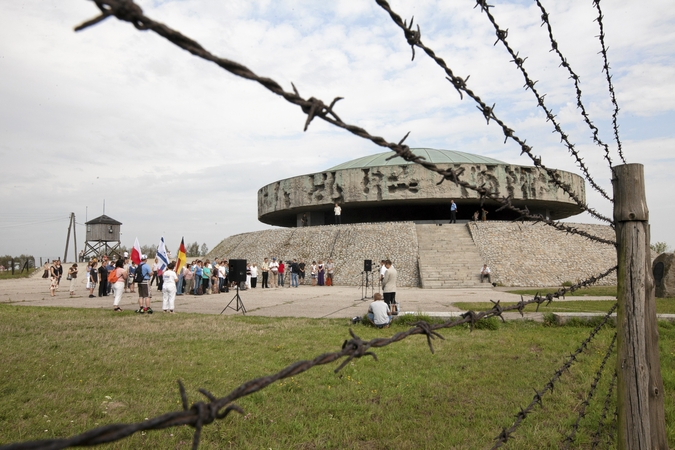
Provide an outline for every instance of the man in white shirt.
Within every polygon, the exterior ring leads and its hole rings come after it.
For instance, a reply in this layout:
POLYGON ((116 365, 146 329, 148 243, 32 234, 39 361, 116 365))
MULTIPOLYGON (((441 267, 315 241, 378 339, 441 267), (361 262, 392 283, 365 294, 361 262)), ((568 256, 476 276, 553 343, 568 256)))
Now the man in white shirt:
POLYGON ((269 279, 270 288, 277 288, 277 279, 279 268, 279 264, 276 257, 273 257, 271 263, 269 263, 270 274, 269 279))
POLYGON ((335 224, 341 224, 341 208, 337 202, 336 202, 334 206, 334 212, 335 220, 335 224))
POLYGON ((493 283, 491 281, 491 271, 487 264, 484 264, 483 268, 481 269, 480 274, 481 283, 483 283, 484 278, 487 278, 489 283, 493 283))
POLYGON ((385 260, 381 260, 381 264, 379 270, 379 277, 380 285, 384 277, 384 275, 386 271, 385 260))
POLYGON ((387 328, 392 321, 393 320, 389 306, 383 301, 383 297, 379 292, 373 295, 374 301, 370 304, 367 316, 369 321, 378 328, 387 328))
POLYGON ((387 305, 391 305, 396 303, 395 299, 397 286, 396 287, 397 277, 397 272, 392 263, 388 258, 385 262, 386 271, 382 280, 382 289, 384 296, 384 300, 387 305))

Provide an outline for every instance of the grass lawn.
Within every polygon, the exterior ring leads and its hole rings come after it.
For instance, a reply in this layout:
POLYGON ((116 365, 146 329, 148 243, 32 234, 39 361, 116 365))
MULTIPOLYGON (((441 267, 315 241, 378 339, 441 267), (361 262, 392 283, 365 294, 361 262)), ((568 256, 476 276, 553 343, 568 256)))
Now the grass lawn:
MULTIPOLYGON (((612 300, 584 301, 585 300, 565 301, 554 301, 546 307, 546 303, 542 303, 539 307, 539 312, 599 312, 606 313, 616 301, 612 300)), ((656 304, 657 314, 675 314, 675 298, 656 298, 656 304)), ((456 307, 466 311, 470 310, 479 311, 490 309, 493 303, 477 302, 458 302, 453 304, 456 307)), ((530 304, 524 308, 524 312, 535 312, 537 304, 530 304)), ((516 304, 518 302, 503 302, 499 304, 504 307, 516 304)))
MULTIPOLYGON (((615 286, 595 286, 585 287, 566 294, 567 297, 590 296, 606 296, 617 297, 617 287, 615 286)), ((555 292, 558 288, 539 288, 537 289, 530 289, 510 290, 507 292, 525 295, 532 295, 541 294, 543 295, 549 292, 555 292)))
MULTIPOLYGON (((0 443, 70 436, 99 425, 139 421, 181 408, 176 379, 184 381, 190 402, 204 399, 196 390, 202 387, 221 397, 245 381, 274 373, 296 361, 339 350, 344 340, 349 338, 349 326, 364 340, 391 335, 407 328, 399 325, 380 330, 343 319, 269 318, 188 314, 139 316, 131 312, 116 314, 108 310, 23 307, 0 304, 0 361, 0 443)), ((502 429, 511 425, 517 412, 531 401, 534 389, 541 390, 552 374, 589 334, 590 328, 545 326, 539 323, 518 321, 499 325, 496 330, 480 329, 471 332, 465 327, 440 331, 446 340, 434 340, 435 355, 429 352, 424 336, 415 336, 375 351, 379 360, 368 357, 353 361, 336 375, 333 371, 342 361, 317 367, 238 401, 246 415, 234 414, 203 428, 201 449, 420 449, 462 449, 489 448, 502 429)), ((614 330, 606 326, 543 402, 518 430, 510 448, 527 449, 558 448, 573 423, 614 330)), ((675 326, 662 322, 659 329, 669 440, 675 442, 675 326)), ((138 434, 103 448, 126 449, 190 449, 193 429, 181 427, 138 434)), ((589 448, 590 433, 595 431, 610 376, 603 377, 573 448, 589 448)))
MULTIPOLYGON (((25 270, 22 272, 18 268, 13 275, 11 270, 7 271, 0 271, 0 280, 8 279, 21 278, 27 278, 33 274, 37 269, 33 269, 25 270)), ((42 268, 39 269, 42 270, 42 268)))

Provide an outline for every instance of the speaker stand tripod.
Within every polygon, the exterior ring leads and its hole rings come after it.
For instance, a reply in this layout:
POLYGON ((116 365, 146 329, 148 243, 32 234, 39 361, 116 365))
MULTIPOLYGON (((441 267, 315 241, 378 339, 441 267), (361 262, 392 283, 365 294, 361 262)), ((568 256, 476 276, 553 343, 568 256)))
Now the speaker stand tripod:
POLYGON ((239 294, 239 283, 237 283, 236 289, 236 293, 235 295, 220 313, 222 315, 228 308, 232 309, 236 311, 240 311, 241 310, 243 315, 247 314, 246 313, 246 309, 239 294), (231 306, 231 304, 236 301, 235 306, 231 306))
POLYGON ((362 285, 361 283, 362 291, 362 301, 368 298, 373 299, 374 293, 373 272, 368 272, 364 271, 362 274, 362 285), (370 286, 370 296, 367 295, 370 286))

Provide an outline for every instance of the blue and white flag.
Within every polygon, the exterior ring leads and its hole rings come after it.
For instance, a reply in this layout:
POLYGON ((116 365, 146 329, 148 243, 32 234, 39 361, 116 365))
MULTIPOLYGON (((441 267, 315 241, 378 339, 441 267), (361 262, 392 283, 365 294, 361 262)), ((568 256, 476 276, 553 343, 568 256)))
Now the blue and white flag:
POLYGON ((159 260, 160 268, 158 269, 162 270, 165 270, 168 265, 169 262, 166 251, 164 239, 162 236, 157 250, 157 255, 156 255, 159 260))

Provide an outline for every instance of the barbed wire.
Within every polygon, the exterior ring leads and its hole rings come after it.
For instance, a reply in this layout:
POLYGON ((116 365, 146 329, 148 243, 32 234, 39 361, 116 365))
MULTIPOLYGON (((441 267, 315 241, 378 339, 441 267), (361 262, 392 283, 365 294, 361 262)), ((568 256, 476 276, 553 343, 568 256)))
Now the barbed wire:
POLYGON ((542 397, 548 392, 553 390, 555 384, 565 371, 567 371, 577 359, 578 356, 585 350, 587 346, 599 331, 607 322, 619 304, 615 303, 606 314, 598 325, 592 330, 590 334, 569 357, 562 366, 555 371, 553 377, 549 380, 541 391, 536 390, 532 400, 528 406, 520 409, 516 416, 516 420, 511 427, 503 429, 501 433, 494 439, 497 442, 493 445, 492 449, 500 448, 502 445, 506 444, 509 439, 513 438, 513 434, 518 428, 529 414, 532 413, 536 405, 542 405, 542 397))
MULTIPOLYGON (((275 374, 251 380, 241 385, 224 397, 218 398, 204 389, 198 389, 209 401, 193 403, 189 408, 184 386, 179 381, 179 390, 184 410, 169 413, 135 424, 114 424, 97 428, 71 438, 10 445, 2 448, 64 448, 73 446, 92 445, 119 440, 140 431, 186 425, 194 426, 193 449, 198 447, 203 426, 224 418, 232 411, 243 412, 239 406, 232 404, 235 400, 258 391, 281 379, 296 375, 318 365, 327 364, 345 358, 335 372, 340 370, 353 359, 368 356, 377 357, 370 349, 382 347, 417 334, 425 334, 431 352, 434 352, 432 338, 443 338, 436 330, 468 324, 472 330, 477 321, 490 317, 499 317, 504 321, 502 313, 518 309, 522 316, 524 307, 535 302, 539 306, 576 289, 591 284, 617 270, 616 265, 604 273, 544 296, 538 294, 530 300, 522 300, 514 305, 504 307, 494 300, 492 309, 480 312, 468 311, 461 318, 434 325, 421 321, 407 331, 397 333, 390 338, 378 338, 364 342, 350 329, 351 339, 345 341, 339 352, 321 354, 312 360, 293 363, 275 374)), ((413 154, 409 147, 403 144, 408 135, 397 143, 391 143, 378 136, 372 136, 362 128, 343 122, 333 108, 342 97, 337 97, 328 105, 316 98, 303 99, 293 84, 293 92, 286 91, 272 79, 259 76, 243 65, 211 54, 195 41, 144 15, 140 7, 131 0, 93 0, 102 14, 76 27, 77 32, 112 16, 131 23, 139 30, 151 30, 194 55, 214 63, 233 74, 260 83, 267 89, 300 107, 307 116, 304 129, 317 117, 383 147, 387 147, 407 161, 413 162, 438 173, 443 177, 439 183, 448 180, 478 193, 482 200, 487 198, 502 204, 502 208, 507 208, 520 213, 522 217, 544 222, 558 229, 612 245, 616 243, 530 213, 527 209, 514 208, 509 197, 504 198, 482 185, 474 185, 459 179, 463 172, 450 168, 442 169, 420 157, 413 154)), ((553 182, 567 193, 581 209, 612 225, 612 221, 596 212, 578 198, 569 184, 563 182, 558 172, 541 165, 541 157, 535 157, 526 143, 515 136, 513 131, 494 115, 494 106, 489 107, 466 87, 466 81, 453 75, 449 68, 444 67, 460 96, 465 92, 477 101, 488 123, 492 119, 501 126, 506 138, 514 139, 535 163, 547 173, 553 182)), ((410 43, 414 51, 415 44, 432 56, 434 52, 422 45, 417 34, 417 42, 410 43)), ((407 39, 412 27, 412 20, 409 28, 403 23, 407 39)), ((560 375, 555 375, 550 383, 551 387, 560 375)), ((506 434, 506 440, 516 428, 506 434)), ((582 352, 588 342, 582 344, 582 352)))
POLYGON ((614 371, 605 400, 600 420, 599 419, 598 427, 596 431, 593 435, 592 449, 595 449, 600 443, 600 438, 604 428, 606 427, 605 423, 604 423, 608 412, 612 397, 614 387, 616 386, 617 378, 617 373, 618 372, 614 371))
POLYGON ((561 52, 558 44, 553 35, 552 27, 548 19, 549 15, 540 0, 535 0, 542 13, 542 24, 547 26, 548 33, 551 44, 552 51, 556 53, 561 61, 560 65, 568 70, 571 79, 573 80, 576 93, 577 105, 585 122, 591 130, 593 141, 599 146, 604 148, 604 157, 607 161, 611 170, 613 165, 610 154, 609 146, 600 139, 599 134, 599 130, 593 123, 590 118, 582 101, 582 92, 580 86, 580 77, 576 74, 567 60, 561 52))
POLYGON ((198 390, 210 402, 197 402, 188 407, 188 399, 182 382, 178 381, 180 395, 183 409, 158 416, 141 422, 128 424, 112 424, 92 429, 71 438, 32 441, 0 446, 0 450, 29 450, 46 449, 55 450, 78 446, 91 446, 120 440, 141 431, 157 430, 177 426, 189 425, 195 429, 192 448, 196 450, 199 444, 203 426, 224 419, 232 410, 243 414, 244 410, 232 402, 236 400, 259 391, 279 380, 300 374, 316 366, 330 363, 346 358, 333 372, 337 373, 354 359, 369 355, 377 361, 377 355, 371 349, 384 347, 403 340, 414 335, 424 335, 427 339, 427 344, 433 355, 434 351, 432 340, 436 338, 445 339, 436 330, 451 328, 466 324, 473 330, 475 324, 480 320, 491 317, 498 317, 504 322, 503 313, 517 310, 522 316, 525 306, 537 303, 537 310, 542 303, 550 304, 554 298, 558 298, 568 292, 600 280, 617 268, 615 267, 600 275, 591 277, 574 285, 543 296, 538 294, 529 300, 522 300, 515 305, 501 306, 500 301, 491 301, 493 305, 491 309, 479 312, 468 311, 459 318, 454 318, 439 324, 430 324, 425 321, 419 321, 406 331, 396 333, 391 338, 375 338, 369 341, 363 341, 349 328, 351 339, 345 340, 340 351, 322 354, 311 360, 304 360, 293 363, 274 374, 245 382, 223 397, 217 398, 210 392, 202 388, 198 390))
POLYGON ((541 157, 533 155, 532 148, 526 142, 515 135, 515 131, 498 118, 494 112, 495 106, 490 107, 476 94, 467 86, 468 76, 464 78, 455 75, 452 70, 433 50, 422 43, 419 23, 416 30, 413 29, 413 18, 409 25, 393 10, 386 0, 376 0, 377 4, 383 8, 394 22, 403 30, 406 39, 413 51, 413 60, 415 56, 414 48, 419 47, 445 71, 447 78, 463 99, 464 92, 478 104, 477 108, 482 112, 488 123, 491 119, 501 127, 505 137, 505 142, 510 138, 520 145, 521 152, 528 155, 536 167, 542 168, 556 185, 569 195, 580 208, 602 221, 613 224, 612 220, 596 211, 579 198, 570 185, 562 181, 557 170, 546 167, 541 161, 541 157))
MULTIPOLYGON (((552 111, 545 104, 544 99, 545 95, 540 95, 535 86, 537 82, 532 80, 525 68, 524 63, 526 58, 522 58, 510 45, 507 40, 508 34, 508 29, 502 30, 489 9, 495 7, 488 4, 486 0, 476 0, 476 5, 485 13, 495 30, 497 38, 494 45, 501 41, 513 59, 512 61, 518 68, 521 72, 525 80, 525 89, 531 91, 537 100, 537 104, 544 112, 547 118, 552 124, 554 128, 569 151, 576 161, 577 165, 582 171, 586 180, 590 183, 593 188, 609 201, 613 203, 613 200, 595 181, 591 176, 587 167, 580 156, 573 143, 571 143, 568 136, 563 130, 552 111)), ((548 17, 542 16, 542 20, 548 23, 548 17)))
POLYGON ((598 12, 598 16, 596 19, 601 33, 598 35, 601 45, 601 52, 603 59, 603 71, 605 72, 611 99, 614 109, 612 116, 613 129, 618 148, 618 153, 623 163, 626 164, 622 151, 622 145, 619 136, 618 125, 617 120, 619 109, 616 99, 615 93, 611 79, 610 68, 608 61, 607 50, 604 40, 605 35, 604 33, 603 16, 600 4, 600 0, 593 0, 593 3, 598 12))
MULTIPOLYGON (((467 189, 477 192, 481 198, 487 197, 518 213, 524 218, 551 224, 552 222, 541 215, 531 215, 527 209, 518 209, 512 206, 509 197, 501 197, 498 192, 491 192, 484 185, 478 186, 459 179, 464 170, 457 171, 450 167, 443 169, 414 154, 407 145, 403 144, 409 133, 398 143, 391 143, 381 137, 371 135, 362 128, 343 122, 333 109, 341 97, 337 97, 327 106, 320 100, 313 97, 304 99, 293 84, 293 92, 287 92, 275 81, 269 78, 259 76, 246 67, 233 61, 215 56, 203 48, 200 44, 163 24, 155 21, 144 15, 142 9, 131 0, 93 0, 103 14, 74 28, 77 32, 113 16, 131 23, 139 30, 151 30, 183 49, 198 57, 213 62, 230 73, 259 83, 269 90, 293 104, 298 105, 307 116, 304 129, 306 130, 313 119, 317 117, 333 125, 344 129, 377 145, 388 148, 407 161, 415 163, 439 174, 443 177, 441 181, 448 180, 467 189)), ((584 210, 613 226, 611 220, 595 212, 577 198, 569 185, 561 181, 557 172, 540 165, 552 178, 556 185, 560 187, 584 210)), ((558 225, 554 227, 570 233, 583 234, 572 227, 558 225)), ((616 243, 586 234, 587 238, 614 245, 616 243)))
POLYGON ((595 392, 600 379, 604 371, 604 368, 606 363, 613 351, 617 337, 617 333, 615 332, 599 368, 595 375, 585 399, 581 404, 577 419, 573 425, 570 433, 564 440, 566 450, 569 449, 575 438, 581 421, 585 416, 587 407, 589 406, 595 392))

